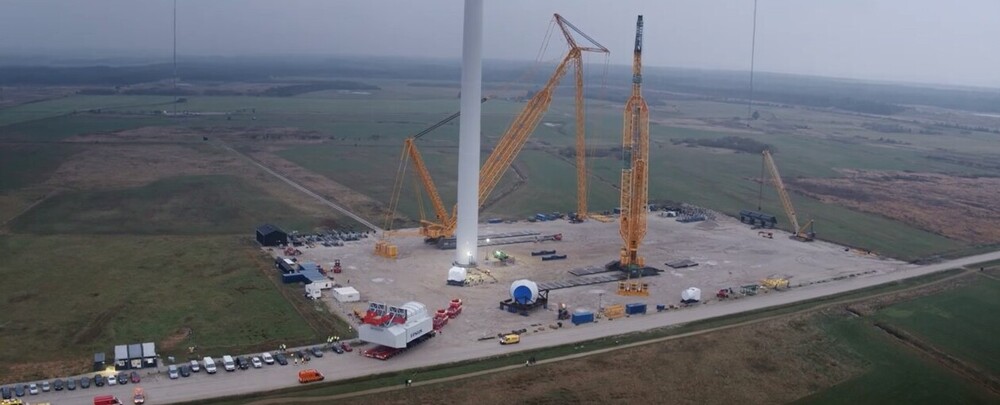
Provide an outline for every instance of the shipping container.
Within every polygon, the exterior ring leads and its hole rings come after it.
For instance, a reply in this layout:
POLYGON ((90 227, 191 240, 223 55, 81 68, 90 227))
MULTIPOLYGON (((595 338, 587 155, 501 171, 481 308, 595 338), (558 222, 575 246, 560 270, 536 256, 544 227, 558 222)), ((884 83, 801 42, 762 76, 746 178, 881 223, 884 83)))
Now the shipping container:
POLYGON ((647 311, 647 305, 644 303, 629 303, 631 304, 626 304, 625 309, 626 314, 630 315, 641 314, 645 314, 647 311))

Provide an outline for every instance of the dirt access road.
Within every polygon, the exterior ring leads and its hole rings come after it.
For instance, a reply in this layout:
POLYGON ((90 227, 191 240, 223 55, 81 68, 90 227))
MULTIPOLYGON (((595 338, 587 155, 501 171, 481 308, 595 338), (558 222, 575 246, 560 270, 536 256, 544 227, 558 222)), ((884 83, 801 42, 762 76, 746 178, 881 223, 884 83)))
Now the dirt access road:
MULTIPOLYGON (((996 251, 891 273, 796 288, 783 292, 758 296, 754 298, 716 303, 679 310, 571 327, 574 334, 539 334, 524 340, 517 347, 499 346, 493 340, 458 346, 445 346, 435 339, 412 351, 385 362, 361 357, 356 349, 352 354, 338 355, 331 353, 310 362, 308 367, 318 369, 330 380, 339 380, 392 371, 396 371, 594 339, 606 336, 628 333, 783 305, 824 296, 832 295, 941 271, 1000 259, 1000 251, 996 251)), ((215 375, 207 375, 203 372, 186 379, 170 380, 163 373, 145 376, 142 385, 151 403, 170 403, 257 392, 297 386, 296 372, 304 366, 275 366, 227 373, 222 371, 215 375)), ((33 402, 49 402, 55 405, 89 403, 94 395, 113 394, 122 399, 130 398, 133 385, 95 388, 83 390, 44 393, 33 398, 33 402)), ((460 316, 476 316, 472 312, 460 316)), ((414 378, 419 383, 419 375, 414 378)))

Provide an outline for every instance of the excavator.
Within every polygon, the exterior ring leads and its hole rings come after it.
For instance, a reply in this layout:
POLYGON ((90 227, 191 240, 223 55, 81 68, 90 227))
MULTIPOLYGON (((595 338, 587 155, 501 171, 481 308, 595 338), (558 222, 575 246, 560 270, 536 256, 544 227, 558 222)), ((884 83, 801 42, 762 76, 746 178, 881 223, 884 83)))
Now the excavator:
MULTIPOLYGON (((569 45, 569 50, 544 86, 527 103, 501 138, 481 168, 478 198, 479 207, 483 206, 490 195, 527 141, 551 103, 555 89, 567 72, 572 64, 576 68, 576 135, 578 182, 578 215, 586 216, 586 181, 583 106, 583 52, 606 53, 610 51, 558 14, 553 17, 569 45), (582 47, 576 41, 574 33, 587 40, 591 45, 582 47)), ((457 223, 457 211, 454 207, 449 214, 414 142, 421 136, 457 117, 457 113, 442 122, 404 141, 404 150, 389 209, 387 223, 391 223, 398 202, 402 179, 399 175, 405 168, 406 159, 411 161, 430 200, 435 214, 434 220, 421 219, 419 233, 429 243, 436 243, 442 239, 453 237, 457 223)), ((388 240, 388 234, 376 243, 376 255, 395 258, 399 249, 388 240)))
POLYGON ((637 252, 647 230, 646 223, 648 192, 649 120, 649 110, 641 92, 642 76, 641 54, 642 44, 643 19, 641 15, 637 18, 633 63, 632 94, 625 104, 623 131, 623 167, 621 177, 620 204, 621 208, 620 223, 620 232, 623 242, 617 266, 627 273, 627 280, 619 282, 618 295, 649 296, 648 284, 637 281, 641 277, 645 267, 644 258, 637 252))
POLYGON ((793 237, 797 240, 806 242, 815 240, 815 233, 813 230, 813 220, 810 220, 806 223, 800 226, 797 217, 794 207, 781 178, 771 153, 769 149, 765 148, 762 152, 762 161, 761 188, 758 200, 758 212, 760 208, 763 189, 763 183, 764 169, 766 168, 771 178, 772 183, 777 191, 784 210, 792 227, 793 237))

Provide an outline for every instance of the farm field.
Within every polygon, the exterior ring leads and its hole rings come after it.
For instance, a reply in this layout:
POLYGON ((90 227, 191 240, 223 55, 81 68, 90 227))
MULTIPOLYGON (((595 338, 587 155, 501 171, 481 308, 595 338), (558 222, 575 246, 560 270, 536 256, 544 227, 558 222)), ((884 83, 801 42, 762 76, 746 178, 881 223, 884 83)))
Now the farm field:
POLYGON ((0 362, 4 381, 13 381, 79 373, 88 370, 91 353, 98 351, 110 352, 113 345, 142 341, 156 341, 161 354, 187 358, 188 346, 196 346, 198 355, 220 355, 226 352, 316 340, 328 332, 311 329, 263 272, 271 266, 245 237, 229 235, 208 236, 26 235, 0 235, 0 254, 7 259, 0 263, 0 273, 7 281, 4 286, 11 292, 5 300, 4 326, 0 331, 0 362))
MULTIPOLYGON (((156 237, 168 238, 170 246, 150 255, 165 258, 155 266, 210 266, 214 263, 240 263, 241 270, 263 263, 246 256, 251 247, 243 244, 259 222, 273 222, 289 230, 307 231, 317 227, 350 227, 358 225, 282 184, 222 147, 227 144, 263 163, 282 161, 299 170, 288 177, 313 185, 334 184, 319 193, 360 213, 380 226, 399 161, 402 140, 458 110, 457 90, 444 85, 414 86, 403 80, 365 80, 384 89, 364 94, 348 94, 329 90, 284 97, 194 95, 175 105, 172 97, 123 95, 99 96, 73 95, 0 109, 0 230, 6 249, 33 258, 33 267, 70 269, 106 284, 117 275, 97 253, 84 254, 85 241, 100 240, 99 253, 113 246, 122 252, 146 250, 156 237), (81 252, 77 260, 47 256, 61 242, 81 252), (216 256, 206 252, 205 245, 217 247, 216 256), (174 106, 181 115, 170 116, 174 106)), ((728 149, 685 145, 681 140, 712 140, 736 136, 775 146, 775 157, 790 188, 800 218, 815 219, 820 238, 909 261, 985 249, 997 241, 960 238, 930 223, 833 199, 806 184, 841 181, 846 170, 931 173, 948 181, 949 177, 990 178, 1000 174, 992 159, 1000 156, 994 133, 933 127, 935 134, 922 133, 938 115, 916 111, 906 116, 909 133, 890 133, 878 125, 883 119, 833 111, 791 107, 759 106, 762 118, 749 129, 734 124, 733 117, 745 113, 743 106, 707 100, 677 99, 664 92, 663 101, 652 106, 650 200, 654 202, 691 203, 731 215, 756 206, 761 157, 728 149)), ((522 219, 539 212, 576 210, 576 185, 572 154, 574 135, 571 99, 560 94, 484 208, 482 216, 522 219)), ((621 110, 615 102, 591 100, 587 109, 590 211, 609 210, 617 206, 620 169, 621 110)), ((448 210, 454 205, 457 126, 453 121, 418 142, 448 210)), ((301 298, 270 286, 262 301, 284 300, 289 305, 273 307, 286 316, 288 336, 270 331, 267 336, 300 340, 339 327, 302 316, 301 298)), ((30 340, 42 333, 76 336, 86 320, 67 317, 40 330, 6 328, 0 332, 9 351, 10 373, 40 371, 17 368, 37 353, 18 351, 12 341, 30 340)), ((148 329, 132 317, 113 318, 120 329, 108 328, 77 348, 82 352, 119 343, 117 333, 149 334, 157 341, 185 327, 174 314, 161 329, 148 329)), ((483 105, 483 155, 484 159, 524 103, 496 97, 483 105)), ((201 323, 201 347, 214 347, 234 330, 230 324, 201 323)), ((419 218, 412 182, 405 185, 398 212, 411 221, 419 218)), ((778 214, 781 227, 787 227, 775 191, 765 188, 761 210, 778 214)), ((47 303, 41 310, 62 313, 90 298, 76 297, 47 303)), ((207 279, 213 282, 200 288, 226 291, 232 279, 207 279)), ((169 283, 152 283, 161 287, 149 295, 165 297, 176 293, 169 283)), ((100 304, 81 316, 102 323, 100 304)), ((889 197, 875 205, 918 204, 889 197)), ((954 228, 969 228, 969 219, 957 218, 954 228)), ((168 299, 167 312, 184 307, 168 299)), ((897 210, 925 216, 932 210, 897 210)), ((258 308, 246 306, 247 316, 253 320, 258 308)), ((38 300, 32 296, 11 305, 38 300)))
POLYGON ((288 229, 312 229, 317 223, 307 220, 304 213, 266 194, 239 178, 224 175, 174 177, 159 180, 140 187, 114 190, 84 191, 63 193, 47 199, 13 221, 11 227, 14 232, 30 234, 108 234, 157 235, 250 234, 256 225, 268 221, 285 224, 288 229))

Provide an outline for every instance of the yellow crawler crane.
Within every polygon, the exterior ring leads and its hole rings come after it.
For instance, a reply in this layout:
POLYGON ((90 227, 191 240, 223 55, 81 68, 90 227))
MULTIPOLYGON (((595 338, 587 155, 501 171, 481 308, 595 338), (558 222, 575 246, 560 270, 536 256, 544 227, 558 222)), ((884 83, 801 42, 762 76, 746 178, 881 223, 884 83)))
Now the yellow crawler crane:
POLYGON ((646 233, 646 223, 648 192, 649 117, 648 107, 641 93, 642 75, 641 57, 643 22, 641 14, 637 19, 633 63, 632 93, 625 106, 623 132, 623 158, 624 166, 622 170, 620 202, 621 209, 620 224, 620 234, 624 242, 620 252, 618 265, 627 272, 627 280, 619 283, 618 295, 649 295, 648 285, 638 281, 641 276, 645 265, 643 257, 639 255, 639 247, 646 233))
POLYGON ((794 207, 784 185, 772 155, 769 149, 764 149, 762 152, 763 163, 770 175, 772 183, 777 191, 782 205, 791 226, 794 238, 801 241, 813 241, 815 237, 812 227, 814 220, 810 220, 800 227, 794 207))
MULTIPOLYGON (((577 154, 578 176, 585 176, 585 146, 584 141, 582 52, 610 53, 607 49, 556 13, 554 18, 570 47, 568 52, 557 67, 545 86, 530 99, 501 138, 481 168, 480 175, 478 202, 481 207, 509 168, 538 124, 551 103, 555 89, 572 64, 576 67, 577 154), (581 46, 576 43, 573 32, 590 42, 593 46, 581 46)), ((457 211, 454 206, 450 214, 446 209, 420 153, 416 147, 415 141, 425 134, 458 117, 457 113, 405 141, 403 151, 388 211, 385 229, 390 229, 397 208, 407 161, 412 161, 424 190, 429 196, 435 215, 435 220, 424 219, 421 212, 420 233, 429 243, 453 236, 457 225, 457 211)), ((376 243, 375 254, 386 257, 396 257, 399 249, 389 241, 390 232, 376 243)), ((586 213, 586 178, 578 184, 578 204, 584 208, 577 213, 586 213)))

